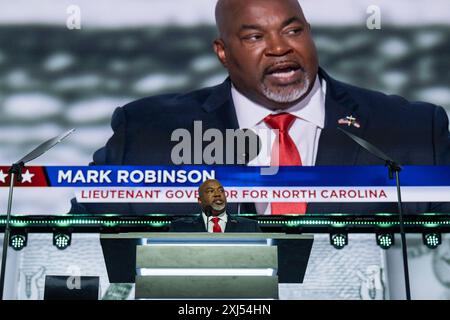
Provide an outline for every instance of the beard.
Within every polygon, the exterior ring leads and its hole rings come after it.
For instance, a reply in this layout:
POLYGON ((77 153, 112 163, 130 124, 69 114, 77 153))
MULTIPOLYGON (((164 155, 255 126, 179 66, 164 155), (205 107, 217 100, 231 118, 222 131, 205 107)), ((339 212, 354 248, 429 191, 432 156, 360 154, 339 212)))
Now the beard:
POLYGON ((221 212, 226 209, 226 203, 220 204, 221 205, 212 203, 211 206, 211 207, 214 211, 221 212))
POLYGON ((266 98, 275 102, 280 103, 290 103, 295 101, 299 99, 307 93, 310 87, 311 83, 309 75, 305 71, 303 79, 291 84, 283 86, 271 86, 269 87, 263 79, 261 86, 262 92, 266 98))

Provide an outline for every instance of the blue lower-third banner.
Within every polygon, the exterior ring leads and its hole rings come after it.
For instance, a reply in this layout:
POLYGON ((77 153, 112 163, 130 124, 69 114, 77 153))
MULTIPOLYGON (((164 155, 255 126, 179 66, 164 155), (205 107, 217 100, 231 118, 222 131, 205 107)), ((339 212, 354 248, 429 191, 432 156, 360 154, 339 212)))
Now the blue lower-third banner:
MULTIPOLYGON (((198 185, 209 179, 218 179, 225 188, 229 202, 297 202, 301 201, 312 202, 395 202, 397 198, 396 181, 389 177, 387 168, 382 166, 362 166, 270 167, 231 166, 58 166, 26 167, 22 173, 22 181, 15 184, 19 187, 50 188, 73 188, 78 202, 196 202, 198 197, 198 185)), ((405 166, 400 174, 403 200, 407 202, 450 201, 450 166, 405 166)), ((9 167, 0 166, 0 187, 8 187, 10 182, 9 167)))

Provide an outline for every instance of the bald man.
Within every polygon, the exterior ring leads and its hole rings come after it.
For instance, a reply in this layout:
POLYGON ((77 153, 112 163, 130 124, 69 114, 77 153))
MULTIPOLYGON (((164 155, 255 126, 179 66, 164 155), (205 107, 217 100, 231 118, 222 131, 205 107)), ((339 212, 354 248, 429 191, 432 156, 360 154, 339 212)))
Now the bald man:
POLYGON ((199 192, 198 203, 201 208, 201 214, 195 218, 181 219, 172 221, 169 232, 207 232, 212 233, 235 232, 262 232, 257 222, 252 220, 239 217, 233 217, 226 212, 226 208, 227 202, 225 190, 219 181, 211 179, 212 180, 207 180, 199 187, 198 192, 199 192))
POLYGON ((318 58, 310 27, 298 2, 294 0, 272 1, 254 0, 250 1, 230 0, 220 0, 216 7, 216 19, 220 37, 214 43, 214 49, 220 61, 229 72, 230 78, 237 95, 241 94, 257 105, 266 109, 275 111, 286 110, 297 104, 307 96, 314 86, 318 71, 318 58))
MULTIPOLYGON (((362 149, 336 128, 340 127, 372 143, 403 165, 450 165, 450 145, 447 115, 442 107, 422 102, 410 102, 400 96, 392 96, 342 83, 332 78, 320 67, 311 28, 297 0, 221 0, 217 2, 216 16, 219 35, 213 46, 219 60, 230 75, 221 85, 188 93, 149 97, 131 103, 114 111, 112 123, 114 134, 107 144, 94 155, 94 163, 98 165, 132 165, 175 164, 172 151, 179 141, 172 141, 172 133, 179 128, 188 130, 195 139, 193 121, 201 121, 203 130, 218 129, 225 135, 226 129, 267 129, 270 133, 270 142, 275 140, 276 132, 280 132, 280 144, 272 147, 279 156, 278 160, 269 155, 261 155, 257 160, 260 165, 272 165, 278 161, 278 165, 300 166, 343 165, 384 165, 384 162, 362 149)), ((229 204, 230 212, 263 214, 267 215, 289 213, 397 213, 397 203, 381 203, 293 203, 285 205, 267 203, 253 204, 229 204)), ((161 213, 185 214, 197 211, 195 204, 107 204, 82 206, 74 203, 73 211, 82 213, 111 212, 132 214, 161 213)), ((410 213, 433 212, 450 212, 449 204, 437 203, 406 203, 405 210, 410 213)), ((183 154, 183 163, 190 164, 199 159, 206 163, 201 149, 199 154, 183 154)), ((225 164, 226 149, 222 158, 218 152, 214 163, 225 164)), ((210 142, 198 141, 193 143, 205 147, 210 142)))

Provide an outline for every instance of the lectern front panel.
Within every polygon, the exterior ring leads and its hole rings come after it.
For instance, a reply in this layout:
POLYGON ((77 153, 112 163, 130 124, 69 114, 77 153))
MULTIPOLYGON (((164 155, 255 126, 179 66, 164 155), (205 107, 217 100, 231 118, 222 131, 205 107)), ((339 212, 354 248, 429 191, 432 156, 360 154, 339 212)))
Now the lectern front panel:
POLYGON ((274 246, 225 246, 221 245, 197 246, 187 244, 175 246, 167 245, 161 246, 155 245, 137 246, 137 257, 136 268, 179 268, 182 266, 184 268, 267 268, 276 269, 278 260, 277 255, 277 248, 274 246))
POLYGON ((216 298, 221 299, 278 299, 278 276, 176 276, 136 276, 135 299, 212 299, 216 298))

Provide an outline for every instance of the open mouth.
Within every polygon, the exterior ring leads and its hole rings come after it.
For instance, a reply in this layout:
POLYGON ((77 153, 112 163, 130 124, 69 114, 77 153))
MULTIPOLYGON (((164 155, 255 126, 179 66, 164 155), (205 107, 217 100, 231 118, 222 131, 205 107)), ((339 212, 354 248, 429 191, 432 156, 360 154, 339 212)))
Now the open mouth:
POLYGON ((283 83, 289 83, 294 82, 300 79, 302 75, 302 70, 301 66, 297 63, 291 62, 287 62, 285 63, 279 63, 267 68, 265 73, 267 77, 276 82, 283 83))

